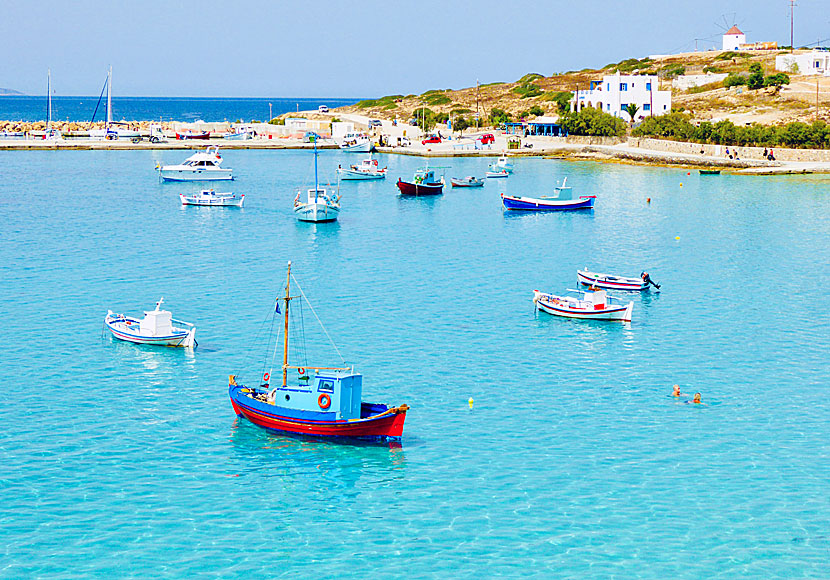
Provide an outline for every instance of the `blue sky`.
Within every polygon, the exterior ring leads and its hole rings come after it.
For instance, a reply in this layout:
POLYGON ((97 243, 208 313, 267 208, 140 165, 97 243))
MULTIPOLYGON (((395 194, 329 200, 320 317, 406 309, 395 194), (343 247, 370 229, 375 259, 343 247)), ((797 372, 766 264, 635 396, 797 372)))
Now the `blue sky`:
MULTIPOLYGON (((124 96, 236 96, 291 97, 378 96, 395 93, 420 93, 431 88, 459 88, 485 82, 516 80, 527 72, 549 73, 604 65, 627 58, 694 49, 696 37, 700 48, 720 44, 718 23, 736 21, 751 41, 772 40, 789 44, 789 0, 585 0, 555 0, 405 1, 263 0, 117 1, 0 0, 0 35, 4 40, 0 58, 0 86, 32 94, 45 94, 45 70, 51 67, 53 89, 60 95, 93 95, 99 92, 110 63, 113 67, 114 93, 124 96)), ((797 46, 830 38, 829 0, 798 0, 795 18, 795 40, 797 46)))

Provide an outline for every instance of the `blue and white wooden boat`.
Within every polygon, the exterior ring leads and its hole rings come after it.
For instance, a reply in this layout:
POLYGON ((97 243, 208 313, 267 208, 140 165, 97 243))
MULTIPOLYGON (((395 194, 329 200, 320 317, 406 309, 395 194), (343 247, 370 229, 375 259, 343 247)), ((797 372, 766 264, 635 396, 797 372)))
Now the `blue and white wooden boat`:
POLYGON ((633 302, 623 303, 620 299, 608 296, 603 289, 584 292, 582 297, 556 295, 535 290, 533 300, 536 309, 557 316, 579 319, 596 320, 609 320, 630 322, 632 318, 633 302))
POLYGON ((109 310, 105 319, 105 324, 115 338, 132 343, 148 345, 192 348, 196 346, 195 335, 195 326, 190 323, 173 319, 170 311, 160 309, 163 298, 156 303, 156 310, 146 311, 143 319, 139 319, 122 314, 116 314, 109 310), (173 326, 174 323, 184 327, 173 326))
POLYGON ((373 144, 370 138, 366 135, 362 133, 349 133, 344 136, 339 144, 340 149, 347 152, 358 153, 370 153, 373 147, 373 144))
POLYGON ((586 269, 577 271, 578 281, 583 285, 594 287, 617 290, 636 291, 641 291, 648 290, 652 284, 657 290, 661 286, 651 280, 647 272, 642 272, 640 278, 618 276, 593 272, 586 269))
POLYGON ((224 140, 249 140, 253 139, 253 133, 247 129, 243 129, 232 133, 228 133, 224 135, 224 140))
POLYGON ((488 170, 485 174, 486 178, 505 178, 509 177, 509 173, 503 169, 496 171, 488 170))
POLYGON ((189 196, 180 193, 180 198, 182 205, 210 206, 223 207, 242 207, 244 203, 245 193, 238 196, 233 193, 217 193, 212 189, 201 191, 197 194, 189 196))
POLYGON ((502 200, 505 209, 509 210, 532 211, 545 211, 591 209, 594 207, 594 202, 597 196, 581 196, 575 200, 573 196, 572 188, 565 186, 566 179, 562 185, 555 187, 553 196, 543 196, 540 198, 513 196, 502 194, 502 200))
POLYGON ((228 385, 229 398, 235 414, 266 430, 319 437, 396 440, 401 438, 408 406, 404 404, 394 407, 379 403, 362 402, 362 375, 344 362, 341 367, 318 367, 288 364, 290 323, 289 310, 293 301, 300 299, 307 300, 298 283, 299 296, 290 296, 291 266, 289 261, 285 298, 278 298, 276 309, 271 309, 275 318, 280 312, 280 302, 283 306, 284 325, 281 365, 274 368, 275 360, 267 361, 261 370, 255 372, 253 385, 245 386, 236 375, 230 375, 228 385), (271 387, 272 373, 275 385, 271 387))
POLYGON ((342 180, 368 180, 385 179, 387 174, 387 167, 380 168, 377 159, 368 158, 363 160, 358 164, 350 165, 347 169, 339 165, 337 171, 342 180))
POLYGON ((307 189, 305 199, 301 199, 303 191, 298 191, 294 200, 294 210, 295 216, 298 220, 308 222, 324 222, 335 221, 338 217, 341 208, 339 194, 330 195, 325 188, 318 187, 318 164, 317 160, 318 154, 315 137, 314 141, 314 171, 315 181, 314 188, 307 189))
POLYGON ((464 178, 451 178, 451 183, 452 187, 484 187, 484 180, 477 178, 473 176, 468 176, 464 178))
POLYGON ((502 155, 498 160, 489 165, 491 171, 496 172, 504 170, 509 173, 512 173, 514 169, 514 164, 505 156, 507 155, 502 155))

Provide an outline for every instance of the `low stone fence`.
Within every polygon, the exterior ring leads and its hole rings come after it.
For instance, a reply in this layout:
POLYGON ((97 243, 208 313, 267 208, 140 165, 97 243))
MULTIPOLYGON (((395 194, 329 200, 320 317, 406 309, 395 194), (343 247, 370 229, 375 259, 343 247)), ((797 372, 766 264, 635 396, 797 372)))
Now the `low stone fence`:
POLYGON ((620 144, 621 143, 625 143, 625 138, 615 137, 593 136, 580 136, 570 135, 565 138, 566 143, 578 145, 604 145, 608 146, 620 144))
MULTIPOLYGON (((732 155, 737 151, 739 158, 743 160, 763 160, 764 147, 749 147, 691 143, 649 138, 642 138, 630 137, 627 141, 629 146, 664 152, 700 155, 702 150, 704 156, 728 159, 727 148, 732 155)), ((777 161, 806 162, 830 162, 830 150, 773 148, 774 156, 777 161)))

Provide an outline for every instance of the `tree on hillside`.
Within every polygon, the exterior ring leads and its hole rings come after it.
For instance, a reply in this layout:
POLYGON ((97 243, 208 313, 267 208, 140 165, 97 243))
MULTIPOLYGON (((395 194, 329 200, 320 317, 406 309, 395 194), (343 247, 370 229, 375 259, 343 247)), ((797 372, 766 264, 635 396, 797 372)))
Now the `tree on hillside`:
POLYGON ((747 85, 750 90, 754 90, 764 87, 764 74, 760 63, 752 63, 749 68, 750 75, 747 80, 747 85))
POLYGON ((625 108, 626 112, 630 115, 630 120, 633 124, 636 115, 639 110, 639 105, 632 103, 628 103, 625 108))

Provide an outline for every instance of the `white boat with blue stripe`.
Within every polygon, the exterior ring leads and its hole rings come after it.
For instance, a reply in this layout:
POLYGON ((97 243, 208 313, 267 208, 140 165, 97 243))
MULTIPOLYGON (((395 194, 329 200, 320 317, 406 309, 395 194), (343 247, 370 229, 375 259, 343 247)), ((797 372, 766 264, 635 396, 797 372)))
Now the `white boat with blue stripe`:
POLYGON ((105 325, 117 339, 138 344, 161 346, 192 348, 196 346, 194 325, 180 320, 173 319, 170 311, 160 309, 163 300, 163 296, 156 304, 155 310, 146 312, 142 320, 122 314, 116 314, 109 310, 105 319, 105 325), (173 326, 174 323, 183 326, 173 326))
MULTIPOLYGON (((556 295, 535 290, 533 300, 536 309, 557 316, 580 319, 601 320, 609 320, 630 322, 632 318, 633 302, 625 303, 619 299, 606 294, 605 290, 595 289, 597 290, 584 292, 582 297, 556 295)), ((578 290, 568 290, 578 292, 578 290)))
POLYGON ((156 166, 162 180, 171 181, 203 181, 232 180, 232 169, 221 168, 222 159, 218 146, 210 146, 204 151, 200 151, 189 157, 182 164, 174 165, 156 166))

